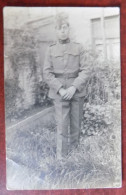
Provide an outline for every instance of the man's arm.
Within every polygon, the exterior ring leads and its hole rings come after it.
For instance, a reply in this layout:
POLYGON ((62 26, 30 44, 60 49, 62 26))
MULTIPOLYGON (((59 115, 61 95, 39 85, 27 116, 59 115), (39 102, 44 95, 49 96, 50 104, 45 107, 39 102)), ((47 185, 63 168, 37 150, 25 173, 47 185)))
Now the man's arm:
POLYGON ((45 58, 45 60, 43 72, 44 78, 47 83, 49 86, 49 87, 54 89, 57 94, 59 90, 63 87, 61 82, 56 78, 55 77, 53 69, 52 61, 51 56, 51 47, 48 47, 45 58))
POLYGON ((79 66, 80 64, 79 70, 80 68, 79 73, 78 77, 74 80, 74 81, 71 86, 71 88, 70 86, 67 90, 67 94, 64 97, 64 99, 69 100, 72 98, 76 91, 76 90, 81 91, 84 87, 84 85, 85 81, 89 74, 89 65, 88 67, 86 56, 82 46, 80 44, 80 59, 79 66))
POLYGON ((81 91, 83 89, 84 85, 84 84, 86 80, 89 75, 89 66, 88 66, 86 57, 87 57, 82 46, 80 44, 80 64, 78 77, 76 78, 72 84, 72 86, 73 86, 79 91, 81 91))

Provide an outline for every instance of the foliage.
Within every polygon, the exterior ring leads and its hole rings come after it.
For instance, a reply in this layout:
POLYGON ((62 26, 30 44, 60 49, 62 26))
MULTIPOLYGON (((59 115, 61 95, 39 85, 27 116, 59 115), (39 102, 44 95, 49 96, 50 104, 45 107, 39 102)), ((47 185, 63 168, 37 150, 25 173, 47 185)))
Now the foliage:
POLYGON ((37 60, 36 62, 37 56, 35 48, 36 44, 36 43, 33 37, 32 32, 27 31, 29 30, 23 29, 25 30, 15 31, 17 30, 13 31, 13 32, 15 36, 13 38, 13 43, 10 49, 9 54, 10 60, 11 58, 12 68, 18 81, 19 73, 21 68, 26 68, 21 66, 25 66, 29 66, 29 65, 26 60, 28 59, 29 59, 30 63, 30 69, 31 69, 33 74, 37 73, 36 72, 36 66, 37 60), (26 64, 25 62, 26 61, 26 64))
MULTIPOLYGON (((18 93, 13 95, 13 100, 10 98, 6 98, 7 105, 13 105, 12 102, 18 96, 20 102, 24 101, 25 99, 21 93, 21 90, 17 90, 17 92, 12 89, 15 84, 16 89, 20 89, 19 85, 19 76, 21 69, 25 69, 28 65, 31 71, 29 77, 33 77, 32 83, 30 87, 32 88, 32 92, 35 98, 34 102, 38 105, 43 106, 47 106, 52 104, 51 98, 48 98, 48 92, 49 88, 47 84, 43 81, 39 81, 37 73, 37 69, 39 62, 39 57, 37 51, 36 52, 37 41, 35 38, 34 32, 28 30, 27 28, 23 30, 16 30, 11 32, 12 44, 9 50, 9 57, 10 57, 14 74, 13 82, 12 87, 10 84, 10 90, 6 85, 7 82, 5 82, 5 88, 6 94, 10 93, 10 91, 18 93)), ((89 76, 85 82, 86 90, 85 102, 87 102, 90 104, 99 105, 104 104, 111 101, 115 98, 116 99, 120 99, 120 76, 118 62, 109 61, 107 60, 103 60, 98 52, 95 52, 91 50, 85 50, 85 61, 84 63, 88 64, 90 72, 89 71, 89 76)), ((14 116, 11 113, 11 107, 7 106, 7 116, 14 116)), ((19 108, 14 106, 15 112, 19 112, 19 108)), ((25 106, 22 105, 22 109, 25 110, 25 106)), ((24 91, 22 88, 22 94, 24 91)))
POLYGON ((37 62, 37 55, 35 47, 36 46, 36 42, 35 40, 32 32, 26 29, 22 30, 17 30, 9 31, 8 34, 9 38, 11 38, 11 46, 9 42, 5 44, 7 44, 8 54, 11 64, 11 66, 13 74, 13 79, 10 80, 6 79, 5 84, 6 105, 6 116, 11 119, 13 119, 17 118, 23 114, 26 109, 26 99, 25 94, 26 86, 25 88, 21 87, 23 84, 23 82, 26 83, 26 81, 23 81, 23 77, 21 78, 20 74, 25 74, 30 83, 29 87, 31 88, 29 96, 30 96, 34 97, 32 98, 33 100, 35 96, 34 94, 36 89, 35 88, 35 84, 37 81, 37 70, 36 72, 38 60, 37 62), (21 83, 21 85, 18 84, 21 83))
MULTIPOLYGON (((7 145, 7 157, 17 164, 21 167, 24 166, 28 173, 35 172, 31 177, 27 175, 27 180, 24 184, 29 188, 35 189, 62 188, 76 188, 74 187, 82 188, 107 187, 113 185, 113 187, 118 187, 120 182, 120 168, 121 164, 120 157, 120 149, 119 145, 120 137, 120 121, 116 119, 118 118, 118 114, 116 110, 113 106, 108 106, 110 110, 105 118, 104 111, 105 109, 103 104, 99 108, 92 104, 92 110, 89 104, 87 111, 90 110, 89 116, 94 111, 94 118, 98 120, 98 115, 100 120, 100 121, 104 122, 105 126, 99 123, 99 131, 95 134, 90 134, 90 136, 85 133, 83 136, 81 134, 80 145, 75 149, 67 156, 61 160, 56 160, 56 127, 50 124, 50 129, 47 123, 47 127, 42 127, 41 120, 31 121, 31 123, 26 126, 14 131, 13 136, 10 141, 7 145), (112 119, 108 118, 111 117, 111 112, 115 113, 114 114, 112 119), (30 181, 30 184, 26 182, 30 181)), ((16 170, 14 184, 18 175, 20 170, 16 170)), ((18 183, 19 188, 24 185, 21 179, 18 183)), ((87 126, 91 125, 90 124, 88 119, 87 126)), ((92 121, 92 127, 94 124, 92 121)), ((15 165, 14 168, 15 171, 15 165)))
POLYGON ((23 92, 19 86, 18 87, 18 82, 14 82, 16 81, 12 79, 6 79, 5 82, 5 91, 6 103, 5 101, 6 105, 6 115, 7 119, 9 117, 10 119, 16 117, 14 116, 19 116, 19 112, 21 113, 23 111, 22 106, 23 99, 22 94, 23 92), (17 105, 18 103, 18 107, 17 105))
MULTIPOLYGON (((120 99, 120 75, 118 65, 114 62, 106 60, 100 59, 98 54, 91 51, 86 51, 86 62, 91 69, 90 74, 86 81, 86 94, 83 114, 82 131, 79 147, 74 150, 65 158, 61 160, 56 160, 56 127, 50 124, 43 128, 42 124, 37 119, 26 126, 13 131, 13 136, 7 144, 7 157, 17 164, 25 167, 28 172, 32 172, 31 178, 27 178, 30 182, 28 187, 41 189, 48 188, 55 188, 61 187, 64 188, 74 188, 76 184, 79 188, 83 186, 87 188, 89 187, 93 188, 97 186, 105 187, 114 184, 117 188, 120 182, 118 179, 120 176, 120 149, 119 145, 120 129, 120 122, 118 116, 119 112, 114 108, 114 103, 111 107, 111 103, 118 102, 120 99)), ((22 92, 18 85, 18 76, 16 82, 13 80, 6 81, 5 85, 6 105, 8 115, 14 116, 15 112, 19 112, 16 106, 15 101, 18 94, 21 97, 22 92)), ((49 87, 43 82, 39 82, 36 80, 35 86, 36 104, 41 105, 51 105, 51 100, 47 97, 49 87)), ((17 51, 17 58, 13 57, 15 65, 14 67, 17 68, 18 59, 26 54, 23 49, 17 51)), ((30 55, 34 54, 33 50, 28 50, 30 55)), ((23 179, 17 184, 23 186, 23 179)), ((33 63, 32 65, 34 72, 35 68, 33 63)), ((18 177, 15 171, 15 178, 18 177)))
POLYGON ((49 87, 48 86, 46 83, 41 81, 41 82, 36 83, 36 93, 35 91, 36 95, 36 104, 47 106, 52 105, 52 101, 48 96, 49 87))
POLYGON ((107 103, 101 106, 102 105, 95 105, 91 106, 88 102, 85 106, 84 104, 83 115, 82 128, 82 132, 83 136, 85 135, 89 136, 94 135, 102 135, 107 132, 108 128, 111 127, 112 121, 112 115, 111 106, 107 103))
POLYGON ((107 60, 102 59, 97 52, 89 51, 89 49, 86 53, 85 63, 88 64, 90 70, 89 75, 91 75, 87 78, 86 83, 86 95, 85 100, 91 104, 93 104, 97 105, 106 103, 111 101, 111 98, 115 98, 119 99, 120 97, 120 77, 119 62, 116 62, 112 61, 105 59, 107 60))

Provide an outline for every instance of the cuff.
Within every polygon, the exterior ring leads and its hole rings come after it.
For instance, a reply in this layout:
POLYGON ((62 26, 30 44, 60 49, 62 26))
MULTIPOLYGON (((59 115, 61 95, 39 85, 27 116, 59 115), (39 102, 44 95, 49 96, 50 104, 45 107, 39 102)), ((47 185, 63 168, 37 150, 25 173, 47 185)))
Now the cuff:
POLYGON ((56 89, 56 93, 60 92, 58 91, 64 86, 62 84, 59 84, 56 89))
POLYGON ((81 91, 81 87, 76 83, 73 83, 72 86, 74 86, 76 89, 77 90, 80 92, 81 91))

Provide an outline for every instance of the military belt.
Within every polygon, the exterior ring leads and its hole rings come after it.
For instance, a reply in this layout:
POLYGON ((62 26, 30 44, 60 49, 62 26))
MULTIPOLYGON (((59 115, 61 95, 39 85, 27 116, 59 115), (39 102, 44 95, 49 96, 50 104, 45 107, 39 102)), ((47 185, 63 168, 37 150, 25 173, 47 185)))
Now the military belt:
POLYGON ((76 78, 78 76, 78 72, 74 72, 76 73, 55 73, 55 77, 58 78, 76 78))

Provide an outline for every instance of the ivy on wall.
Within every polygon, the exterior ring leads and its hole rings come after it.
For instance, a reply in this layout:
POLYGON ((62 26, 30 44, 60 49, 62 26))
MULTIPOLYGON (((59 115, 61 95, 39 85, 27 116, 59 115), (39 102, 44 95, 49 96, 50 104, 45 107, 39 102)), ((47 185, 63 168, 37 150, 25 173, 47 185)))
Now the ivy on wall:
MULTIPOLYGON (((46 104, 46 105, 50 104, 51 100, 47 97, 48 90, 48 86, 43 82, 39 80, 37 72, 37 70, 39 63, 39 59, 38 54, 36 49, 37 45, 37 40, 35 40, 35 35, 31 32, 27 31, 29 30, 24 29, 23 31, 16 30, 7 33, 9 38, 5 46, 8 50, 8 55, 10 60, 12 72, 13 72, 13 76, 10 80, 10 78, 6 78, 5 83, 6 108, 6 116, 10 118, 16 117, 22 113, 27 109, 30 109, 33 105, 38 104, 42 105, 46 104), (10 40, 11 37, 11 47, 9 46, 10 40)), ((5 67, 6 65, 6 60, 5 62, 5 67)))

